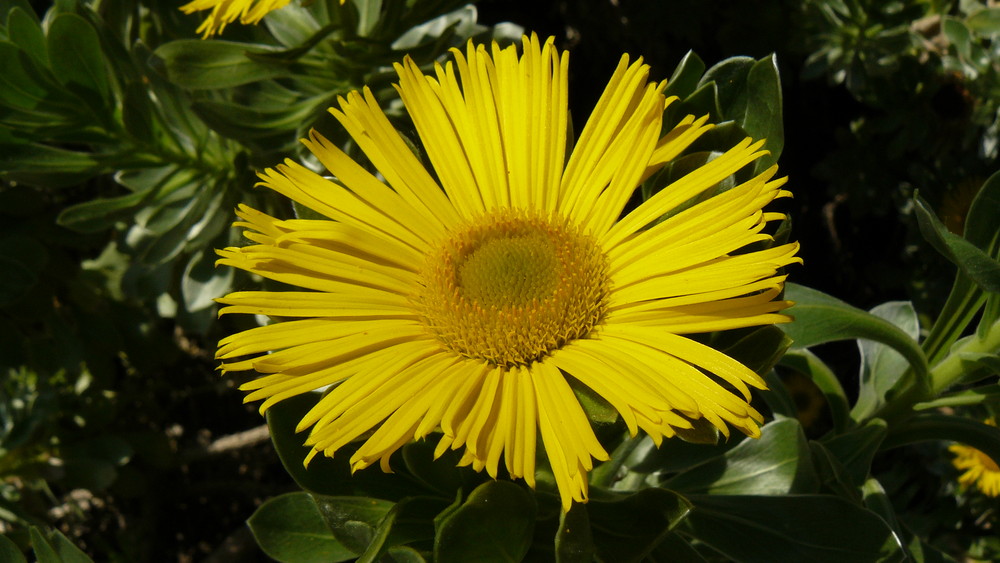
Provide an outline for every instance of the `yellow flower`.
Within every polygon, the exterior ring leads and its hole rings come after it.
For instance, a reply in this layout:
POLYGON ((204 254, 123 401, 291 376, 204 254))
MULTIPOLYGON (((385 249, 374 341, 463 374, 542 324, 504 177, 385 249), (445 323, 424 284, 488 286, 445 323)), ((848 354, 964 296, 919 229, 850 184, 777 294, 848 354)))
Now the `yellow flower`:
POLYGON ((657 443, 703 419, 728 436, 730 425, 756 438, 763 417, 749 405, 751 387, 764 388, 764 381, 740 362, 683 335, 782 322, 788 301, 776 301, 785 278, 778 270, 798 260, 796 243, 740 253, 749 244, 769 240, 765 225, 784 216, 761 209, 774 199, 788 195, 774 167, 746 182, 690 205, 765 152, 749 139, 666 187, 629 212, 627 206, 637 186, 712 126, 690 116, 661 137, 665 83, 649 83, 647 66, 624 55, 572 151, 568 151, 567 54, 533 36, 523 38, 523 50, 472 44, 426 76, 409 57, 397 65, 398 89, 433 169, 429 171, 387 119, 369 90, 350 93, 332 112, 382 176, 375 176, 314 130, 303 142, 332 175, 332 180, 290 160, 261 174, 262 184, 329 218, 280 220, 241 205, 237 213, 253 245, 222 250, 219 262, 308 290, 279 292, 240 291, 226 296, 221 312, 296 318, 235 334, 219 343, 223 371, 255 370, 263 376, 242 386, 248 401, 264 399, 261 411, 284 399, 321 388, 328 391, 297 427, 311 430, 305 444, 327 455, 373 430, 349 461, 355 471, 379 461, 386 471, 391 454, 407 442, 441 430, 437 453, 464 448, 461 463, 497 476, 502 461, 508 475, 535 485, 536 436, 540 436, 566 510, 576 501, 585 502, 593 460, 608 459, 574 393, 575 384, 588 387, 617 409, 633 436, 642 428, 657 443))
MULTIPOLYGON (((209 15, 196 31, 206 37, 221 33, 227 25, 239 19, 241 24, 256 24, 262 20, 264 16, 287 5, 292 0, 193 0, 179 8, 186 14, 190 14, 200 11, 211 10, 209 15)), ((342 5, 345 0, 339 0, 342 5)))
MULTIPOLYGON (((1000 497, 1000 466, 992 459, 981 451, 971 447, 959 444, 949 445, 949 450, 957 456, 951 461, 957 469, 966 471, 958 478, 961 484, 967 486, 975 486, 984 494, 990 497, 1000 497)), ((984 422, 989 425, 996 426, 995 420, 991 418, 984 422)))

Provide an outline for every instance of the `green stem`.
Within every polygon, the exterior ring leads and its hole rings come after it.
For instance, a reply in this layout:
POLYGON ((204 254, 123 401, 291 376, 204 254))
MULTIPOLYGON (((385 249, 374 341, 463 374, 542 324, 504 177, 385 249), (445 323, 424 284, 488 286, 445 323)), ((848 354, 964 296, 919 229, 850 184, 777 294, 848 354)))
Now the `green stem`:
POLYGON ((907 382, 899 387, 899 392, 869 418, 883 418, 892 425, 896 419, 909 417, 914 414, 913 407, 916 403, 933 400, 950 387, 961 382, 968 372, 963 354, 996 354, 1000 349, 1000 322, 996 322, 982 335, 972 337, 953 350, 931 369, 929 385, 923 385, 912 376, 912 371, 907 372, 907 382))
POLYGON ((1000 349, 1000 321, 992 325, 984 334, 971 338, 956 350, 954 350, 939 363, 931 369, 931 398, 937 397, 940 393, 952 385, 960 381, 967 372, 965 365, 966 361, 961 357, 963 353, 972 354, 996 354, 1000 349))

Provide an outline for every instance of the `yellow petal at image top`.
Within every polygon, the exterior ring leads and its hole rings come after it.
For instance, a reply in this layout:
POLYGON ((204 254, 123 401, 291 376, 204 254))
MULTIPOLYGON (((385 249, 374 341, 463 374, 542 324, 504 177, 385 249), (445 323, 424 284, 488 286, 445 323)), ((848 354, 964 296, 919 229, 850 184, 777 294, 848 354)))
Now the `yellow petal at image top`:
MULTIPOLYGON (((292 0, 194 0, 180 7, 185 14, 190 14, 202 11, 210 11, 207 17, 197 29, 197 33, 201 34, 205 38, 221 33, 228 24, 238 20, 243 24, 258 24, 264 16, 287 5, 292 0)), ((340 0, 340 4, 344 4, 345 0, 340 0)))
POLYGON ((745 141, 661 189, 639 206, 628 205, 637 187, 712 127, 704 117, 689 116, 661 135, 665 83, 649 81, 649 66, 623 55, 573 148, 568 149, 567 54, 531 35, 518 48, 469 44, 427 75, 409 57, 397 64, 398 90, 430 164, 426 166, 389 122, 370 91, 352 92, 330 110, 380 175, 376 176, 314 130, 303 142, 330 174, 324 176, 290 160, 259 175, 264 185, 327 219, 278 219, 242 205, 237 212, 250 245, 220 250, 220 263, 297 287, 300 291, 240 291, 221 298, 222 314, 258 314, 285 319, 222 339, 217 355, 224 371, 254 370, 261 376, 243 385, 247 401, 262 400, 261 411, 286 398, 321 389, 325 394, 298 425, 313 453, 333 456, 343 446, 365 436, 349 462, 355 471, 378 462, 387 471, 392 454, 408 442, 437 435, 437 454, 459 449, 462 465, 535 484, 536 446, 546 454, 565 511, 588 498, 588 470, 608 458, 573 390, 584 385, 615 408, 633 436, 642 430, 657 443, 704 422, 728 437, 731 427, 756 438, 763 417, 750 405, 751 389, 766 385, 750 368, 686 335, 786 322, 782 268, 798 261, 798 244, 774 244, 766 226, 785 217, 763 209, 776 198, 788 196, 774 168, 708 198, 718 184, 764 154, 761 142, 745 141))
MULTIPOLYGON (((960 483, 968 487, 974 487, 987 496, 995 498, 1000 497, 1000 467, 997 462, 981 451, 972 447, 959 444, 953 444, 948 449, 956 456, 951 463, 958 469, 965 472, 958 478, 960 483)), ((991 426, 996 426, 995 419, 988 419, 984 422, 991 426)))

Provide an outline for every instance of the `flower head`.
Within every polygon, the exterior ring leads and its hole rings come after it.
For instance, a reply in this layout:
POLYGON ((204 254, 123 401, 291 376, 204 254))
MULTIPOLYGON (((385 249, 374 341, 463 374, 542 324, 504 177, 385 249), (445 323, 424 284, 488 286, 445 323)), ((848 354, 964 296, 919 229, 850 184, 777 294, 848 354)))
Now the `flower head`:
POLYGON ((329 218, 281 220, 241 205, 237 213, 252 245, 222 250, 219 262, 306 289, 282 292, 239 291, 222 298, 221 314, 246 313, 295 318, 225 337, 218 351, 224 371, 255 370, 263 376, 242 386, 249 401, 263 399, 262 411, 281 400, 317 389, 329 389, 297 427, 310 430, 305 445, 328 455, 373 430, 350 460, 355 471, 377 462, 388 471, 390 455, 407 442, 440 431, 437 453, 461 448, 461 463, 497 476, 500 469, 534 487, 536 436, 540 436, 565 508, 587 499, 587 475, 595 460, 608 459, 574 393, 573 386, 584 385, 614 406, 633 435, 643 429, 656 443, 703 420, 728 436, 731 427, 757 437, 762 416, 749 405, 751 388, 764 388, 764 380, 741 363, 684 335, 784 322, 781 267, 797 261, 797 243, 750 251, 746 246, 771 239, 764 228, 784 215, 762 210, 773 199, 787 195, 774 167, 741 184, 706 198, 722 181, 765 153, 749 139, 667 186, 634 209, 626 207, 637 186, 708 130, 707 118, 688 117, 663 136, 664 84, 648 82, 648 66, 623 56, 573 149, 567 150, 567 54, 533 36, 523 38, 523 50, 472 44, 426 76, 409 57, 397 65, 398 89, 432 167, 428 170, 390 123, 369 90, 348 94, 332 112, 382 176, 377 178, 314 130, 304 143, 333 176, 331 180, 290 160, 261 174, 262 184, 329 218))
MULTIPOLYGON (((956 468, 965 472, 958 478, 961 484, 967 486, 974 486, 984 494, 990 497, 1000 497, 1000 467, 995 461, 980 450, 962 444, 952 444, 948 449, 957 456, 951 462, 956 468)), ((991 426, 996 426, 995 420, 991 418, 984 422, 991 426)))
MULTIPOLYGON (((243 24, 258 24, 268 13, 283 8, 292 0, 193 0, 179 8, 186 14, 191 14, 195 12, 210 10, 209 14, 196 31, 206 38, 223 32, 226 26, 238 19, 243 24)), ((345 0, 339 0, 342 5, 345 0)))

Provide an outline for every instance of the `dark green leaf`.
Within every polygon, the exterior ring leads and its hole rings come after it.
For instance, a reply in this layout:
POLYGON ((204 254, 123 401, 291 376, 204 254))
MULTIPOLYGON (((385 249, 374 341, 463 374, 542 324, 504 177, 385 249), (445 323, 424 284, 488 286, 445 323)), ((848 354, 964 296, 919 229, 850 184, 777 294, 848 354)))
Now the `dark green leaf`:
POLYGON ((91 103, 92 107, 98 111, 110 107, 111 94, 107 71, 97 32, 86 20, 76 14, 64 13, 59 15, 50 23, 48 31, 48 50, 52 69, 57 78, 70 89, 91 103))
POLYGON ((942 29, 943 33, 950 43, 954 46, 956 50, 964 59, 968 60, 971 54, 972 38, 971 33, 967 26, 960 20, 947 16, 942 19, 942 29))
POLYGON ((736 341, 719 347, 722 352, 741 363, 759 375, 763 376, 773 368, 792 344, 792 340, 781 330, 774 325, 752 329, 745 334, 741 333, 736 341))
POLYGON ((109 228, 149 197, 148 193, 137 192, 112 198, 100 198, 83 202, 67 207, 61 211, 56 220, 57 224, 81 233, 87 233, 98 232, 109 228))
POLYGON ((747 439, 721 456, 693 467, 665 481, 661 486, 684 493, 735 494, 779 494, 815 492, 818 482, 811 462, 810 451, 800 425, 796 419, 784 419, 771 422, 761 429, 761 438, 757 440, 747 439))
POLYGON ((628 495, 603 496, 593 490, 591 499, 587 506, 593 537, 599 560, 609 562, 623 562, 638 561, 647 556, 689 512, 691 505, 685 498, 671 491, 658 488, 647 488, 628 495))
POLYGON ((916 415, 902 423, 892 427, 881 449, 885 450, 917 442, 935 440, 955 441, 975 448, 986 454, 996 462, 1000 462, 1000 429, 965 417, 924 412, 916 415))
POLYGON ((28 144, 14 147, 0 147, 0 171, 7 177, 17 182, 46 187, 63 187, 75 185, 102 172, 105 166, 92 154, 63 149, 40 144, 28 144))
POLYGON ((11 41, 22 50, 35 58, 38 63, 43 66, 49 66, 49 61, 45 35, 32 11, 26 11, 20 7, 16 7, 9 12, 7 23, 7 31, 11 41))
POLYGON ((378 499, 361 497, 333 497, 321 495, 313 495, 321 514, 339 542, 348 549, 356 553, 362 553, 370 546, 375 537, 376 528, 393 507, 394 503, 378 499))
POLYGON ((789 350, 782 358, 780 364, 806 375, 813 381, 823 394, 829 406, 835 430, 843 431, 851 422, 847 397, 842 385, 834 372, 814 354, 806 349, 789 350))
POLYGON ((992 404, 1000 401, 1000 386, 993 384, 989 384, 978 388, 960 391, 944 395, 936 399, 914 405, 914 410, 924 410, 935 409, 943 407, 966 406, 984 404, 992 404))
POLYGON ((21 262, 12 258, 0 255, 0 271, 4 271, 4 275, 0 277, 0 307, 16 303, 37 283, 37 275, 21 262))
POLYGON ((786 298, 797 303, 787 311, 796 321, 779 326, 793 339, 793 348, 805 348, 837 340, 863 338, 887 344, 901 353, 920 376, 926 378, 928 373, 927 362, 919 345, 903 331, 887 321, 860 310, 821 292, 795 284, 786 284, 786 298))
POLYGON ((121 119, 126 131, 141 145, 145 145, 154 141, 153 109, 150 100, 149 86, 134 81, 125 88, 121 108, 122 115, 121 119))
MULTIPOLYGON (((863 499, 866 507, 883 519, 893 532, 896 538, 905 538, 903 530, 898 520, 891 500, 878 480, 874 478, 868 478, 862 486, 863 499)), ((897 552, 895 560, 901 561, 906 560, 909 554, 904 546, 898 544, 893 546, 897 552)))
POLYGON ((595 549, 592 537, 588 509, 586 505, 574 503, 569 512, 560 512, 559 529, 555 538, 555 559, 557 563, 591 563, 594 557, 595 549))
POLYGON ((994 34, 1000 34, 1000 8, 996 7, 989 7, 977 11, 969 16, 965 22, 969 29, 983 36, 994 34))
POLYGON ((410 443, 402 447, 402 458, 406 467, 410 474, 426 486, 430 490, 441 494, 452 499, 456 493, 463 485, 463 470, 457 466, 459 459, 457 452, 450 450, 435 460, 433 454, 436 446, 429 439, 410 443))
POLYGON ((684 531, 732 560, 748 563, 772 563, 776 561, 807 561, 811 563, 860 563, 880 561, 887 541, 892 541, 893 534, 886 524, 874 513, 837 497, 820 495, 765 496, 711 496, 692 497, 694 508, 682 526, 684 531))
POLYGON ((706 563, 706 561, 690 544, 690 543, 677 533, 671 532, 661 541, 646 560, 652 563, 706 563))
MULTIPOLYGON (((891 347, 879 342, 859 338, 858 345, 861 359, 859 389, 859 397, 852 411, 853 418, 861 421, 883 404, 887 393, 900 379, 907 370, 908 364, 905 358, 891 347)), ((919 336, 920 330, 917 314, 910 302, 888 302, 875 307, 869 313, 874 316, 885 320, 903 331, 911 339, 916 342, 919 336)))
POLYGON ((1000 292, 1000 263, 988 254, 965 239, 949 232, 936 216, 924 200, 917 195, 914 199, 917 219, 922 234, 938 251, 956 265, 973 281, 984 290, 990 292, 1000 292))
POLYGON ((887 432, 887 424, 880 419, 872 419, 864 426, 832 437, 824 442, 825 447, 840 461, 854 485, 860 487, 867 479, 870 472, 871 463, 875 455, 879 450, 887 432))
POLYGON ((15 543, 4 535, 0 535, 0 561, 11 563, 27 563, 26 559, 15 543))
POLYGON ((50 544, 57 554, 61 563, 93 563, 93 560, 77 547, 64 535, 56 529, 53 529, 48 533, 50 544))
POLYGON ((261 549, 269 556, 279 561, 293 563, 328 563, 338 561, 346 561, 356 557, 356 553, 348 549, 338 541, 324 519, 314 499, 307 492, 294 492, 275 497, 262 504, 247 521, 249 527, 261 549))
POLYGON ((715 81, 719 89, 719 102, 724 120, 735 120, 754 140, 766 139, 765 147, 771 154, 760 158, 755 165, 756 172, 762 172, 776 162, 783 148, 784 139, 783 132, 781 86, 775 59, 773 55, 757 61, 741 57, 729 58, 708 71, 705 76, 715 81))
POLYGON ((31 543, 33 551, 38 563, 62 563, 61 559, 56 551, 48 541, 43 533, 39 528, 32 526, 30 530, 31 543))
POLYGON ((271 64, 252 59, 246 55, 250 52, 267 52, 266 47, 227 41, 178 40, 162 45, 153 54, 162 60, 169 80, 183 87, 191 89, 214 89, 231 87, 285 75, 290 71, 283 65, 271 64))
POLYGON ((465 562, 474 561, 486 563, 493 562, 519 562, 528 551, 533 536, 537 506, 534 497, 521 486, 507 481, 488 481, 474 490, 460 508, 435 521, 436 535, 434 549, 434 559, 436 563, 465 562))
POLYGON ((319 400, 321 395, 317 393, 306 393, 281 401, 267 410, 266 418, 275 448, 285 468, 299 486, 308 491, 325 495, 352 495, 359 494, 376 495, 381 498, 399 499, 413 494, 412 484, 400 481, 397 475, 383 473, 377 468, 371 468, 352 474, 348 460, 358 444, 345 446, 334 458, 319 455, 310 461, 308 468, 304 467, 304 459, 311 449, 303 445, 306 433, 296 434, 295 429, 301 419, 319 400))
POLYGON ((369 563, 380 561, 382 557, 390 548, 419 540, 432 540, 435 536, 434 520, 436 516, 449 506, 449 502, 439 498, 411 497, 402 500, 393 506, 378 524, 372 539, 367 548, 358 558, 358 563, 369 563))
POLYGON ((789 418, 796 418, 798 415, 799 407, 788 388, 783 381, 773 369, 763 376, 768 388, 758 391, 758 393, 765 402, 771 411, 773 415, 789 418))
POLYGON ((698 86, 699 80, 703 74, 706 68, 704 62, 692 51, 688 51, 678 64, 670 78, 664 91, 664 96, 668 97, 673 96, 677 96, 682 99, 686 98, 692 94, 698 86))
MULTIPOLYGON (((953 286, 944 307, 923 344, 932 365, 940 361, 948 352, 953 343, 964 333, 965 329, 979 311, 986 299, 983 291, 959 270, 953 286)), ((1000 214, 996 213, 996 209, 1000 208, 1000 172, 992 175, 982 186, 972 203, 966 219, 964 237, 978 248, 985 249, 990 256, 997 257, 1000 253, 1000 214)), ((990 320, 985 314, 983 320, 989 324, 990 320)))
POLYGON ((214 299, 223 296, 231 288, 233 277, 233 268, 215 268, 215 262, 217 258, 213 249, 205 249, 192 255, 187 264, 181 282, 181 290, 186 311, 197 311, 209 308, 215 305, 214 299))

